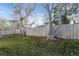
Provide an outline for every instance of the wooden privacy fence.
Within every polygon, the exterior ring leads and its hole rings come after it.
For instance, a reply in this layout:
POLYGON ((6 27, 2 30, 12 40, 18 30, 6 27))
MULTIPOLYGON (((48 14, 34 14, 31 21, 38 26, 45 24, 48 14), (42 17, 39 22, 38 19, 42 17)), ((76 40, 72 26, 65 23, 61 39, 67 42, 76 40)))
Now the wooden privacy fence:
POLYGON ((60 37, 61 38, 74 39, 79 39, 79 24, 69 24, 65 25, 62 25, 62 32, 60 33, 62 33, 60 37))
POLYGON ((3 35, 14 34, 16 33, 16 30, 1 30, 0 32, 0 36, 3 35))
MULTIPOLYGON (((46 27, 37 28, 33 28, 27 27, 26 29, 25 27, 26 33, 27 35, 34 36, 45 36, 43 37, 47 36, 48 32, 48 28, 46 27)), ((13 34, 20 34, 20 29, 17 29, 13 30, 2 30, 0 31, 0 35, 4 35, 13 34)), ((22 30, 23 30, 23 29, 22 28, 22 30)))
POLYGON ((38 36, 47 36, 48 32, 48 29, 46 27, 42 27, 40 28, 26 28, 26 31, 27 35, 38 36))
MULTIPOLYGON (((79 39, 79 24, 69 24, 65 25, 62 25, 62 28, 61 35, 59 35, 57 36, 61 38, 72 39, 79 39)), ((44 37, 48 35, 48 27, 44 27, 32 28, 29 27, 25 28, 27 35, 34 36, 44 36, 44 37)), ((0 35, 14 34, 19 34, 20 32, 20 30, 18 29, 14 30, 4 30, 0 31, 0 35)))
MULTIPOLYGON (((74 39, 79 39, 79 24, 65 24, 67 25, 62 25, 61 35, 58 35, 59 38, 74 39)), ((26 31, 27 35, 36 36, 47 36, 48 34, 48 27, 41 27, 37 28, 26 28, 26 31)))
MULTIPOLYGON (((27 35, 34 36, 43 36, 44 37, 48 35, 48 28, 46 27, 41 27, 35 28, 27 27, 26 29, 25 27, 26 33, 27 35)), ((18 34, 19 32, 18 31, 20 31, 18 28, 17 32, 18 34)))

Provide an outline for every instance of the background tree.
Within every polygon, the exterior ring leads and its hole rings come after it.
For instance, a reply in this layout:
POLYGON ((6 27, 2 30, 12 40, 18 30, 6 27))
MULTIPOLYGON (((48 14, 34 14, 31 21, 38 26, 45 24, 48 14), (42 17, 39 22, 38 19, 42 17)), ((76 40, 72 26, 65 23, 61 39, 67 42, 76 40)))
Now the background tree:
MULTIPOLYGON (((62 5, 62 9, 61 10, 62 14, 61 19, 62 17, 62 24, 69 24, 70 23, 70 19, 68 17, 72 16, 74 14, 78 13, 79 8, 78 10, 79 6, 79 5, 74 3, 75 4, 71 4, 65 3, 63 4, 62 5)), ((58 8, 57 4, 54 8, 54 24, 56 24, 57 26, 58 22, 57 11, 57 6, 58 8)))
POLYGON ((69 17, 72 16, 73 14, 76 14, 78 12, 78 7, 79 5, 78 4, 60 4, 60 5, 59 4, 55 6, 55 8, 54 8, 54 23, 59 25, 58 26, 56 32, 55 32, 55 36, 60 35, 61 34, 61 30, 62 30, 62 24, 69 24, 70 23, 70 19, 68 19, 68 15, 69 17), (60 9, 60 10, 57 10, 57 9, 60 9), (58 13, 60 13, 60 15, 58 13), (59 16, 57 16, 58 14, 59 16), (59 19, 61 19, 59 20, 59 19), (60 5, 61 5, 61 6, 60 5), (59 11, 59 12, 58 11, 59 11), (60 20, 61 20, 61 21, 60 20))
MULTIPOLYGON (((70 24, 70 21, 66 15, 62 15, 61 17, 62 19, 61 20, 62 24, 70 24)), ((53 23, 56 25, 58 25, 58 20, 56 19, 54 19, 53 23)))
MULTIPOLYGON (((66 4, 62 4, 61 9, 61 14, 62 12, 61 16, 61 20, 62 24, 68 24, 69 22, 69 18, 68 20, 67 15, 66 4), (64 10, 63 11, 63 9, 64 9, 64 10)), ((58 20, 57 13, 58 15, 57 11, 58 12, 57 8, 60 6, 56 5, 54 9, 54 24, 58 25, 58 20)))

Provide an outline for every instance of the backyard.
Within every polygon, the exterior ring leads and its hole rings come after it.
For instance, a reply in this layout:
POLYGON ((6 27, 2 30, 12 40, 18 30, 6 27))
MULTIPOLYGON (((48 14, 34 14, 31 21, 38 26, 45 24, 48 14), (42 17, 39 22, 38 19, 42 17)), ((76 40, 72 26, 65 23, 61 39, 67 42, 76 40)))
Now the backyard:
POLYGON ((44 55, 46 56, 50 55, 48 56, 53 56, 53 55, 57 56, 58 54, 58 56, 61 55, 59 56, 64 55, 79 55, 79 40, 72 40, 74 39, 69 40, 69 39, 54 41, 49 40, 45 40, 45 38, 41 37, 27 36, 25 37, 21 35, 7 35, 0 38, 0 55, 4 55, 5 57, 5 55, 12 56, 44 56, 44 55))

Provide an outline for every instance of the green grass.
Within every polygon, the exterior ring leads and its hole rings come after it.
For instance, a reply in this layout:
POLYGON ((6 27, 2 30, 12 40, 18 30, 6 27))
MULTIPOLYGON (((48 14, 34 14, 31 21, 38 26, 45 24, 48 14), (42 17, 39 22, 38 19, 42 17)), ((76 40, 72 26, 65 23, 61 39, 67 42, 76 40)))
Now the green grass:
POLYGON ((41 39, 43 38, 30 36, 25 37, 21 35, 8 35, 6 36, 2 36, 4 37, 0 38, 0 55, 4 56, 8 55, 6 56, 55 56, 53 55, 57 56, 61 55, 59 56, 66 55, 79 55, 79 40, 65 40, 54 42, 56 41, 46 41, 41 39))

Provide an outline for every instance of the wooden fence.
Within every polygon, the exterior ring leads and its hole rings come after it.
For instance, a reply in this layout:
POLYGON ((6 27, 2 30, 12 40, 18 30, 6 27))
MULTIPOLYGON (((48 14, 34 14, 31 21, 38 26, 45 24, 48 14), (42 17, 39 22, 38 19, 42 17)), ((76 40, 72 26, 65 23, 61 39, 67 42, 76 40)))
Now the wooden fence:
POLYGON ((79 39, 79 24, 66 24, 68 25, 63 25, 62 28, 62 33, 60 37, 62 38, 73 39, 79 39))
POLYGON ((14 34, 16 33, 16 30, 0 30, 0 36, 3 35, 14 34))
MULTIPOLYGON (((57 36, 61 38, 72 39, 79 39, 79 24, 69 24, 65 25, 62 25, 62 28, 61 35, 57 36)), ((27 27, 26 29, 25 27, 27 35, 34 36, 44 36, 44 37, 48 35, 48 28, 47 27, 43 27, 33 28, 27 27)), ((0 35, 14 34, 17 33, 15 34, 19 34, 20 33, 19 29, 15 29, 17 30, 4 30, 0 31, 0 35)))
MULTIPOLYGON (((46 27, 41 27, 35 28, 27 27, 26 29, 25 27, 26 33, 27 35, 34 36, 43 36, 44 37, 48 35, 48 28, 46 27)), ((15 32, 20 33, 17 31, 21 31, 19 29, 15 32)))
MULTIPOLYGON (((28 27, 26 29, 25 27, 26 33, 27 35, 34 36, 47 36, 48 32, 48 31, 47 27, 36 28, 32 28, 28 27)), ((13 30, 2 30, 0 31, 0 35, 4 35, 13 34, 20 34, 20 29, 17 29, 13 30)), ((22 28, 22 30, 23 30, 23 29, 22 28)))

